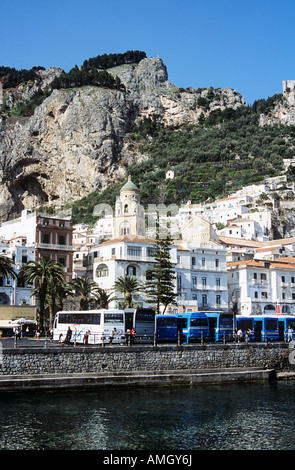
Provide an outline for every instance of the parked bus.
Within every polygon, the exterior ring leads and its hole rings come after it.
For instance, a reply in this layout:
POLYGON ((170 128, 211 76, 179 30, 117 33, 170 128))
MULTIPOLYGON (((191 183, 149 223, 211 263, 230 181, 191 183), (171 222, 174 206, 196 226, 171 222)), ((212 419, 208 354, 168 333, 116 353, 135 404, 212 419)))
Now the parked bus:
POLYGON ((293 330, 292 336, 292 340, 294 340, 295 338, 295 318, 294 316, 286 315, 280 315, 276 318, 278 319, 279 327, 279 340, 282 341, 289 341, 288 334, 288 330, 290 325, 291 330, 293 330))
POLYGON ((53 340, 58 341, 65 340, 67 333, 69 327, 72 333, 70 342, 84 343, 83 342, 86 332, 89 332, 88 341, 89 344, 100 344, 108 342, 113 333, 112 343, 123 343, 125 339, 124 336, 124 329, 125 325, 124 318, 124 311, 113 309, 108 310, 104 309, 99 310, 79 311, 62 311, 57 313, 54 320, 53 340))
POLYGON ((129 308, 124 310, 125 316, 125 331, 135 329, 136 333, 134 341, 137 342, 152 342, 154 337, 155 329, 155 310, 148 308, 129 308))
POLYGON ((249 337, 249 341, 263 341, 267 340, 272 341, 279 341, 279 330, 278 317, 272 316, 236 316, 236 328, 242 330, 244 338, 245 336, 245 332, 249 329, 252 331, 249 337))
POLYGON ((156 315, 156 340, 158 341, 175 342, 179 340, 183 343, 187 344, 191 342, 195 342, 203 340, 208 340, 210 335, 208 318, 205 313, 199 312, 194 312, 190 313, 184 313, 172 315, 156 315))
POLYGON ((220 312, 205 312, 208 318, 209 322, 210 336, 210 340, 217 342, 225 340, 229 341, 233 339, 234 327, 234 319, 233 314, 219 311, 220 312))

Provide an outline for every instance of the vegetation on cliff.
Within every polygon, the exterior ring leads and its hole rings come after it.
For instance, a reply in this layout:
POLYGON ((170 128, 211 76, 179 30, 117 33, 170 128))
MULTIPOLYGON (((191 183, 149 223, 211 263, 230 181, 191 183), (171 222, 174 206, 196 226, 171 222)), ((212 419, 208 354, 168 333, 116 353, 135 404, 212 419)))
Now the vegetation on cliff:
POLYGON ((283 159, 293 157, 295 142, 295 126, 268 126, 262 127, 258 125, 259 114, 255 111, 259 108, 260 103, 256 102, 254 106, 248 107, 242 106, 235 110, 228 108, 223 111, 219 110, 214 111, 197 125, 189 125, 176 129, 159 125, 156 118, 143 121, 134 132, 139 148, 143 154, 148 154, 149 158, 131 167, 129 171, 133 181, 139 186, 141 193, 141 199, 144 204, 166 197, 165 203, 183 203, 190 199, 193 204, 213 200, 221 196, 226 196, 232 192, 246 185, 257 184, 266 178, 275 176, 283 172, 283 159), (174 179, 166 179, 166 173, 169 169, 174 171, 174 179))

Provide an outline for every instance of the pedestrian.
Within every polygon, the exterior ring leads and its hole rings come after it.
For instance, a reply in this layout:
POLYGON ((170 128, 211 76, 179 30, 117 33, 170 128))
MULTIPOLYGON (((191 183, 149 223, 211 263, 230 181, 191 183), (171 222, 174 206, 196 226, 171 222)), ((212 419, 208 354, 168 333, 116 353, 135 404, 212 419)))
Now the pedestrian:
POLYGON ((239 343, 242 338, 243 333, 242 332, 241 328, 239 328, 237 332, 237 338, 239 343))
POLYGON ((136 332, 134 328, 132 328, 131 331, 131 339, 130 337, 132 344, 134 342, 136 334, 136 332))
POLYGON ((109 337, 109 344, 111 345, 113 341, 114 338, 117 334, 116 328, 115 327, 112 331, 111 335, 109 337))
POLYGON ((250 338, 252 332, 250 328, 248 328, 245 333, 245 339, 247 343, 249 343, 247 342, 251 339, 250 338))
POLYGON ((288 342, 292 341, 293 339, 293 330, 289 324, 287 333, 288 335, 288 342))
POLYGON ((72 335, 72 331, 70 327, 68 327, 67 334, 66 333, 65 343, 69 344, 71 340, 72 335))
POLYGON ((83 340, 84 345, 88 345, 88 341, 90 333, 90 330, 87 330, 84 335, 83 340))
POLYGON ((130 342, 131 338, 131 333, 130 329, 127 329, 125 335, 125 344, 126 342, 127 346, 130 346, 131 340, 130 342))

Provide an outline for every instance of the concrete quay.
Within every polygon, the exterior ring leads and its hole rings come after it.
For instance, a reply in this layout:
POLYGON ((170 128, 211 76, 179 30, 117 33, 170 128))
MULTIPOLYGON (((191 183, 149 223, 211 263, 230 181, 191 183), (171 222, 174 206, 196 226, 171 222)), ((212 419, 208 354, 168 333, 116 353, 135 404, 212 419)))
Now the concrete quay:
POLYGON ((47 374, 19 376, 10 375, 5 376, 0 376, 0 393, 7 392, 41 391, 64 390, 89 390, 93 389, 142 387, 161 386, 170 386, 208 384, 214 384, 240 382, 267 381, 271 381, 276 380, 276 374, 274 370, 266 370, 258 368, 241 368, 237 369, 205 370, 185 370, 181 371, 177 370, 167 371, 140 371, 125 373, 80 373, 58 374, 47 374))
POLYGON ((295 363, 291 356, 294 350, 284 343, 261 343, 245 344, 229 343, 225 344, 163 345, 136 345, 129 347, 125 345, 99 346, 70 345, 62 347, 52 342, 38 341, 31 339, 18 342, 17 347, 13 347, 11 340, 1 342, 0 367, 0 393, 10 392, 69 390, 161 386, 170 386, 263 381, 271 381, 295 378, 295 363))

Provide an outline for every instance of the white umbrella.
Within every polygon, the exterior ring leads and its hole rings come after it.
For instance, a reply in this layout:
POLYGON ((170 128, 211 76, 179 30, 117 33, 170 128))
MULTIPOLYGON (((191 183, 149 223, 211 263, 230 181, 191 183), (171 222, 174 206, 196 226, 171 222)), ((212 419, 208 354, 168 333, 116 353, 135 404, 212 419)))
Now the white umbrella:
POLYGON ((10 323, 14 324, 36 324, 36 322, 34 321, 23 318, 22 318, 15 320, 10 323))

